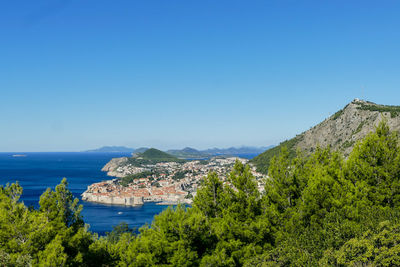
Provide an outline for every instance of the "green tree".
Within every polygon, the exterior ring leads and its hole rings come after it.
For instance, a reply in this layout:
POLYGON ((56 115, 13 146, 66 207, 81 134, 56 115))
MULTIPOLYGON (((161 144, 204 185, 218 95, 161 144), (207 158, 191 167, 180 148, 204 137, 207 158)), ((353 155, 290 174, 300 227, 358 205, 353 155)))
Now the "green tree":
POLYGON ((120 239, 123 234, 129 234, 134 235, 134 233, 135 229, 130 228, 128 224, 125 222, 121 222, 121 223, 113 227, 113 229, 111 232, 107 232, 106 234, 106 238, 108 242, 113 243, 117 243, 120 239))
POLYGON ((39 252, 39 260, 38 265, 43 266, 49 267, 54 266, 65 266, 67 261, 67 257, 68 257, 64 252, 64 248, 62 244, 62 240, 61 236, 57 235, 46 247, 45 250, 39 252))
POLYGON ((222 182, 218 176, 215 172, 210 172, 207 177, 202 183, 201 187, 197 191, 196 196, 194 200, 193 206, 199 210, 208 218, 220 217, 222 214, 222 212, 226 206, 225 199, 225 188, 222 182))
POLYGON ((375 132, 367 135, 365 139, 355 145, 354 149, 347 162, 347 176, 354 184, 370 203, 384 206, 396 207, 400 207, 400 157, 398 141, 399 139, 397 132, 390 132, 387 124, 384 119, 377 127, 375 132))
POLYGON ((92 235, 83 228, 83 222, 79 214, 81 207, 77 207, 77 200, 73 200, 72 195, 66 187, 66 180, 64 179, 60 185, 56 187, 56 191, 47 190, 41 198, 41 208, 37 210, 26 208, 24 204, 18 201, 23 190, 17 183, 4 187, 0 187, 0 249, 10 265, 24 266, 29 265, 42 265, 51 266, 52 262, 57 265, 64 265, 64 263, 71 265, 83 263, 83 255, 87 252, 89 244, 92 242, 92 235), (55 260, 57 257, 60 261, 55 260))
POLYGON ((83 222, 82 217, 80 213, 82 209, 82 205, 78 205, 79 200, 74 198, 71 192, 67 188, 68 184, 66 178, 63 178, 60 184, 56 186, 55 191, 53 191, 49 188, 44 192, 40 198, 39 205, 40 203, 40 211, 46 215, 49 221, 54 221, 62 223, 67 227, 72 227, 77 228, 83 226, 83 222))

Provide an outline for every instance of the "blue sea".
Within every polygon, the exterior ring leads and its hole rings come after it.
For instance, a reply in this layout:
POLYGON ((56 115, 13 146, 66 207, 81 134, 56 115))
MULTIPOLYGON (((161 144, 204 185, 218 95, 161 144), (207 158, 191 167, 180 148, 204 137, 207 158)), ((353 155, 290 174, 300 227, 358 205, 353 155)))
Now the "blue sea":
MULTIPOLYGON (((111 179, 101 169, 109 160, 115 157, 119 157, 130 156, 130 153, 96 153, 74 152, 55 152, 35 153, 30 152, 26 153, 0 153, 0 185, 4 185, 18 181, 23 188, 23 193, 21 199, 27 206, 33 206, 38 209, 38 202, 41 194, 48 188, 54 189, 57 184, 59 184, 63 177, 66 177, 69 184, 68 188, 72 192, 75 197, 80 199, 83 209, 82 213, 85 223, 90 225, 90 230, 98 233, 102 235, 112 230, 112 227, 122 222, 126 222, 131 228, 139 228, 145 224, 150 224, 153 219, 154 215, 158 214, 167 207, 153 203, 146 203, 142 206, 136 207, 130 207, 111 205, 98 204, 82 201, 80 196, 87 188, 90 184, 104 180, 111 179), (22 154, 27 157, 13 157, 14 154, 22 154)), ((252 158, 257 154, 244 154, 239 156, 246 158, 252 158)))

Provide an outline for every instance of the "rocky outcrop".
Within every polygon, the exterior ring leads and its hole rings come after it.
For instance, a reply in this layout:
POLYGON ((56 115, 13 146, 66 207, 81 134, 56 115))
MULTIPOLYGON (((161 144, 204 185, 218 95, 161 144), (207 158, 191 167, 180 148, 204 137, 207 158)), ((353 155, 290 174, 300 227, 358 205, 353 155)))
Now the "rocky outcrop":
POLYGON ((309 153, 314 151, 317 146, 324 147, 331 146, 332 149, 341 151, 346 156, 350 153, 357 141, 363 139, 369 132, 374 131, 376 127, 382 119, 385 119, 391 130, 396 131, 400 131, 400 106, 392 106, 380 105, 370 102, 355 99, 344 108, 325 120, 319 124, 289 140, 282 142, 280 145, 268 150, 251 160, 251 162, 257 166, 257 170, 261 172, 266 173, 268 169, 269 163, 273 156, 278 154, 284 145, 288 148, 290 156, 293 157, 297 149, 309 153))
POLYGON ((398 114, 390 112, 391 108, 396 111, 396 107, 392 106, 385 106, 357 99, 355 99, 343 109, 321 123, 302 134, 302 137, 297 146, 303 150, 312 150, 318 145, 325 147, 329 145, 334 149, 342 151, 346 156, 350 153, 355 143, 359 140, 363 139, 369 132, 374 131, 376 127, 382 119, 386 119, 389 126, 392 131, 400 131, 400 117, 398 114))
POLYGON ((124 177, 126 175, 122 172, 118 171, 115 170, 119 169, 117 168, 125 164, 128 160, 128 158, 126 157, 123 157, 119 158, 114 158, 109 161, 102 169, 102 171, 108 172, 107 173, 108 176, 120 177, 124 177))

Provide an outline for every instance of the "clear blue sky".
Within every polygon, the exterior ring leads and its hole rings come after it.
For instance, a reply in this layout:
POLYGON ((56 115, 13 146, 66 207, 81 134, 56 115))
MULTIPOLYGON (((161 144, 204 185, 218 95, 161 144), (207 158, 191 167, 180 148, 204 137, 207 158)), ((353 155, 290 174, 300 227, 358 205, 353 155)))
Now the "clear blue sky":
POLYGON ((305 130, 329 116, 356 97, 383 104, 400 105, 400 1, 250 1, 221 0, 183 1, 166 0, 126 1, 77 0, 19 1, 0 2, 0 151, 77 151, 107 145, 123 145, 131 147, 152 146, 163 149, 189 146, 197 148, 220 147, 247 145, 260 146, 276 144, 305 130))

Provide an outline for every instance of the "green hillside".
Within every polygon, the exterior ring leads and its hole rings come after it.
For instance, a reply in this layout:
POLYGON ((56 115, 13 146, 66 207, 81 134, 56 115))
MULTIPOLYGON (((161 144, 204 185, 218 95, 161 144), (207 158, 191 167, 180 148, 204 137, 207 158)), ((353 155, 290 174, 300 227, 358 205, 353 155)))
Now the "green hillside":
POLYGON ((154 164, 164 162, 178 162, 182 163, 186 161, 178 158, 169 154, 154 148, 151 148, 146 150, 146 151, 142 153, 137 153, 134 157, 127 159, 129 160, 125 163, 127 164, 131 164, 135 166, 139 166, 149 164, 154 164))
POLYGON ((286 147, 289 153, 289 156, 291 159, 295 157, 297 144, 301 141, 302 137, 303 136, 299 135, 292 139, 288 140, 285 141, 279 144, 279 145, 267 150, 254 158, 249 162, 251 162, 256 165, 258 171, 263 173, 267 173, 270 162, 273 157, 278 155, 283 147, 286 147))
POLYGON ((170 159, 172 160, 177 159, 177 158, 169 154, 154 148, 151 148, 140 154, 139 153, 139 157, 141 157, 145 159, 153 160, 166 159, 164 160, 170 159))

